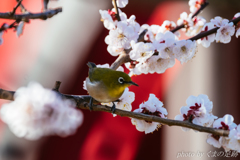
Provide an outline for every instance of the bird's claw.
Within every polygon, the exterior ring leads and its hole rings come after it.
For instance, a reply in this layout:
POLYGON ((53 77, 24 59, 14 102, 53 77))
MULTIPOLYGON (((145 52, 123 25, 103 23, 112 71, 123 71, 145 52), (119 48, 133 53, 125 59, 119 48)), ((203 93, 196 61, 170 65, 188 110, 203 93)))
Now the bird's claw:
POLYGON ((112 101, 113 105, 111 109, 111 110, 114 115, 116 108, 116 106, 114 102, 113 103, 112 101))
POLYGON ((89 110, 92 111, 93 110, 92 105, 93 107, 93 98, 91 96, 89 103, 89 110))

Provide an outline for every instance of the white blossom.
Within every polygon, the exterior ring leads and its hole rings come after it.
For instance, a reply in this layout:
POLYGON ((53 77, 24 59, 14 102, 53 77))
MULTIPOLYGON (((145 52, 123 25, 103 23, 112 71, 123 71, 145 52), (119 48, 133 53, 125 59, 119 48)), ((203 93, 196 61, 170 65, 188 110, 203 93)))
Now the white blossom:
POLYGON ((161 26, 160 27, 158 31, 162 33, 166 33, 164 32, 169 31, 175 28, 176 26, 176 25, 173 21, 165 20, 161 26))
POLYGON ((187 62, 192 59, 195 55, 197 51, 197 45, 195 41, 187 40, 181 40, 177 42, 176 43, 176 44, 173 49, 173 52, 175 56, 182 64, 187 62))
POLYGON ((240 123, 237 127, 231 130, 230 131, 228 138, 230 139, 228 147, 232 150, 236 150, 236 151, 240 152, 240 123))
POLYGON ((159 53, 158 56, 164 59, 170 58, 170 56, 173 56, 175 58, 173 55, 173 48, 175 43, 178 38, 177 39, 176 35, 171 32, 168 31, 164 33, 158 33, 156 36, 156 40, 154 44, 156 48, 159 53))
POLYGON ((225 25, 220 27, 217 31, 215 39, 216 39, 216 42, 229 43, 231 40, 231 36, 233 36, 235 32, 235 27, 232 21, 231 23, 225 24, 225 25))
MULTIPOLYGON (((211 101, 209 100, 207 95, 202 94, 196 97, 194 96, 189 96, 187 100, 186 99, 187 106, 182 107, 180 110, 180 112, 181 114, 176 116, 175 119, 176 120, 184 121, 188 121, 194 124, 201 125, 201 126, 210 127, 214 121, 217 117, 212 114, 212 108, 213 106, 211 101)), ((183 128, 183 131, 184 129, 186 131, 190 129, 183 128)))
MULTIPOLYGON (((237 39, 239 37, 240 33, 240 23, 239 21, 236 25, 236 33, 235 34, 237 39)), ((233 19, 237 19, 236 18, 240 17, 240 12, 238 13, 236 13, 233 18, 233 19)))
MULTIPOLYGON (((203 45, 204 47, 208 48, 212 42, 214 42, 216 34, 214 33, 210 35, 209 35, 198 40, 197 41, 198 43, 203 45)), ((215 28, 213 23, 209 22, 210 23, 206 23, 202 29, 202 32, 205 32, 210 30, 214 28, 215 28)))
POLYGON ((215 27, 219 27, 227 25, 229 22, 229 21, 230 20, 226 19, 221 18, 223 17, 217 16, 215 18, 210 20, 211 22, 212 23, 213 23, 215 27))
MULTIPOLYGON (((123 93, 121 97, 117 100, 119 100, 119 102, 114 102, 116 106, 116 108, 123 110, 130 111, 132 110, 132 106, 131 104, 135 99, 135 93, 130 91, 129 92, 129 88, 126 88, 123 93)), ((111 102, 109 103, 101 103, 102 105, 106 105, 112 107, 113 105, 113 103, 111 102)), ((114 118, 116 115, 117 114, 113 114, 114 118)))
POLYGON ((83 120, 83 116, 82 112, 74 108, 76 104, 69 100, 63 100, 60 95, 53 91, 48 89, 44 89, 40 84, 36 83, 31 83, 26 87, 22 87, 18 89, 14 95, 14 101, 8 104, 4 104, 1 109, 1 117, 4 122, 7 123, 10 129, 15 135, 19 137, 23 137, 30 140, 36 140, 44 136, 52 135, 67 136, 75 133, 76 129, 81 125, 83 120))
MULTIPOLYGON (((207 143, 208 143, 214 146, 214 147, 219 148, 222 146, 225 150, 225 151, 229 151, 230 150, 229 145, 229 140, 231 140, 227 137, 224 137, 216 135, 209 134, 208 136, 207 143)), ((226 115, 222 118, 217 119, 213 124, 213 128, 221 129, 226 130, 231 130, 237 126, 235 125, 237 124, 233 123, 234 118, 230 115, 226 114, 228 115, 226 115)))
POLYGON ((183 28, 183 31, 187 31, 185 30, 191 26, 193 26, 193 21, 191 20, 192 18, 191 19, 191 14, 189 15, 185 12, 184 12, 180 14, 180 17, 177 22, 177 26, 178 24, 179 26, 183 24, 185 25, 185 28, 183 28))
POLYGON ((191 13, 195 13, 195 12, 202 7, 200 6, 206 2, 206 0, 189 0, 189 3, 188 3, 190 7, 190 11, 191 13))
POLYGON ((152 43, 146 43, 140 42, 136 43, 133 41, 131 41, 132 50, 130 51, 129 55, 132 60, 137 60, 139 62, 143 62, 145 61, 154 54, 154 51, 155 49, 152 43))
MULTIPOLYGON (((116 0, 117 5, 119 8, 123 8, 128 4, 128 0, 116 0)), ((114 6, 113 0, 112 3, 114 6)))
MULTIPOLYGON (((117 28, 113 30, 110 30, 109 34, 105 39, 105 41, 108 45, 113 46, 119 50, 128 49, 131 47, 130 44, 130 43, 132 40, 136 42, 138 37, 138 33, 134 31, 135 28, 131 26, 128 26, 128 23, 125 21, 121 21, 117 23, 117 28)), ((116 55, 115 53, 109 53, 112 54, 113 56, 117 56, 116 55)), ((110 49, 107 50, 110 51, 110 49)), ((116 53, 116 50, 115 51, 116 53)))
MULTIPOLYGON (((202 29, 206 22, 206 21, 203 17, 199 16, 196 16, 192 18, 191 21, 194 22, 189 24, 187 29, 186 31, 186 35, 189 36, 194 36, 201 32, 202 29)), ((190 14, 189 17, 192 17, 192 14, 190 14)))
POLYGON ((101 19, 103 22, 105 28, 110 29, 108 30, 115 29, 116 27, 116 22, 117 24, 116 19, 115 12, 113 12, 109 10, 108 11, 104 10, 99 10, 99 12, 101 15, 101 19))
MULTIPOLYGON (((134 110, 134 112, 141 113, 158 116, 162 118, 166 118, 167 113, 168 114, 166 109, 164 107, 163 109, 163 104, 154 94, 150 94, 148 101, 141 103, 138 109, 134 110)), ((143 120, 139 120, 134 118, 133 117, 131 121, 133 125, 135 125, 137 130, 143 132, 145 132, 145 134, 152 132, 159 128, 161 125, 160 123, 156 122, 147 121, 143 120)))
POLYGON ((141 26, 140 29, 139 33, 143 32, 142 31, 146 29, 148 30, 144 36, 144 40, 148 42, 153 42, 155 41, 155 37, 160 30, 160 26, 158 25, 153 25, 149 26, 148 24, 145 24, 141 26))

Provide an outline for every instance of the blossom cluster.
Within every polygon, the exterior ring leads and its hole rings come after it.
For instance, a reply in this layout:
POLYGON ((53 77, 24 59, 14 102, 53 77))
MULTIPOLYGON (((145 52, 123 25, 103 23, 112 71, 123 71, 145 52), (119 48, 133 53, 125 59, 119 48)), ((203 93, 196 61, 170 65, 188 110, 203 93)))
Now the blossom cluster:
MULTIPOLYGON (((119 9, 119 16, 121 20, 118 20, 115 8, 111 10, 100 10, 101 18, 105 27, 109 30, 109 35, 106 36, 105 41, 108 46, 107 49, 112 56, 117 56, 123 53, 123 52, 128 53, 132 61, 124 64, 130 71, 129 75, 136 75, 152 73, 164 73, 166 69, 167 69, 175 65, 175 59, 179 60, 182 64, 187 62, 193 58, 197 51, 197 45, 196 41, 186 40, 179 40, 180 32, 171 32, 175 27, 183 25, 183 30, 187 36, 194 36, 202 32, 208 31, 219 26, 218 32, 197 40, 197 42, 208 48, 213 41, 224 43, 229 43, 233 34, 235 33, 235 25, 227 20, 220 17, 216 17, 207 23, 203 17, 195 15, 194 13, 201 9, 201 6, 207 3, 206 0, 189 0, 190 14, 183 12, 177 22, 177 25, 172 21, 165 20, 162 25, 151 25, 145 24, 141 25, 136 21, 136 17, 133 15, 128 18, 126 14, 119 9), (144 31, 145 33, 143 38, 139 37, 144 31)), ((124 0, 117 0, 117 2, 122 8, 127 5, 128 1, 124 0)), ((236 34, 237 38, 240 33, 239 26, 236 34)), ((233 17, 237 18, 240 14, 237 14, 233 17)))
POLYGON ((69 100, 65 100, 59 95, 54 91, 47 89, 43 88, 40 84, 31 82, 27 87, 22 87, 17 90, 14 95, 14 101, 10 103, 3 105, 0 112, 1 118, 8 125, 10 129, 15 135, 19 137, 23 137, 30 140, 36 140, 44 136, 55 135, 64 136, 64 137, 75 133, 76 129, 82 124, 83 120, 83 113, 75 108, 75 103, 69 100))
MULTIPOLYGON (((142 113, 150 115, 154 115, 163 118, 167 118, 166 115, 168 114, 167 110, 163 107, 163 103, 160 101, 159 100, 154 94, 150 94, 148 101, 145 102, 140 104, 139 108, 133 111, 134 112, 138 113, 142 113)), ((161 123, 148 121, 132 118, 132 120, 131 121, 133 125, 135 125, 137 130, 143 132, 145 132, 145 134, 150 133, 154 131, 160 127, 161 127, 161 123)))
MULTIPOLYGON (((176 116, 175 120, 183 121, 187 121, 194 124, 206 127, 210 127, 214 128, 219 129, 230 131, 228 137, 218 136, 220 135, 209 134, 207 138, 207 142, 215 147, 219 148, 222 147, 224 148, 226 152, 231 150, 235 150, 239 152, 240 152, 240 125, 237 126, 233 121, 234 120, 233 116, 227 114, 222 118, 217 118, 219 117, 213 115, 212 112, 213 105, 211 101, 209 100, 207 95, 202 94, 196 97, 192 96, 189 97, 186 102, 187 106, 182 107, 180 110, 181 114, 176 116)), ((185 131, 187 131, 190 129, 188 128, 181 128, 185 131)))

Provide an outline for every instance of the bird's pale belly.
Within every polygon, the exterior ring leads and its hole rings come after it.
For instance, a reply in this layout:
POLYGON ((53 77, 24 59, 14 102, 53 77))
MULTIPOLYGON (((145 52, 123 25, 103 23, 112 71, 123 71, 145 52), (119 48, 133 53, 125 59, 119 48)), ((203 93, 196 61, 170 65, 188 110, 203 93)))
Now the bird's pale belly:
POLYGON ((90 96, 91 96, 96 100, 100 102, 102 102, 106 103, 116 101, 119 97, 115 98, 117 97, 111 97, 108 92, 106 86, 105 88, 103 84, 100 84, 103 82, 99 82, 93 83, 89 80, 89 78, 86 79, 86 84, 87 90, 90 96))

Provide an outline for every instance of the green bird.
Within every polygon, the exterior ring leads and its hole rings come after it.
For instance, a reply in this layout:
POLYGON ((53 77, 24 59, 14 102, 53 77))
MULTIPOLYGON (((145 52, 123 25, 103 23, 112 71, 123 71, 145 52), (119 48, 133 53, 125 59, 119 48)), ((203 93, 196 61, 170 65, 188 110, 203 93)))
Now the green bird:
POLYGON ((99 102, 106 103, 112 102, 113 104, 112 111, 114 114, 115 110, 115 106, 114 101, 118 100, 124 92, 125 88, 130 86, 131 85, 139 86, 136 83, 132 82, 132 81, 128 74, 125 73, 120 71, 116 71, 109 68, 98 68, 94 63, 90 62, 86 63, 89 67, 89 71, 88 73, 89 77, 87 77, 86 82, 87 91, 92 98, 90 99, 89 106, 90 110, 92 110, 92 108, 93 98, 99 102))

